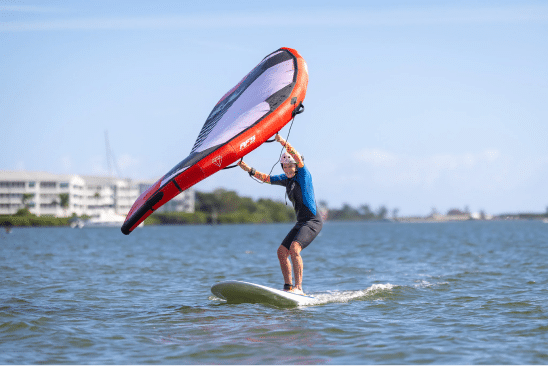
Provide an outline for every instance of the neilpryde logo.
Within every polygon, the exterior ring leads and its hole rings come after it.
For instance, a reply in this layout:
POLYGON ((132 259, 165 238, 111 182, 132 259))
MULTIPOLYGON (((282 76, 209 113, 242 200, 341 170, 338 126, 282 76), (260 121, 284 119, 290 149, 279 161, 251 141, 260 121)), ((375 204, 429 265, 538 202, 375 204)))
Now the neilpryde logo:
POLYGON ((221 167, 222 163, 222 156, 220 155, 216 157, 212 160, 212 163, 219 167, 221 167))
POLYGON ((250 145, 255 142, 255 135, 254 135, 248 139, 240 145, 240 151, 241 151, 246 148, 250 145))

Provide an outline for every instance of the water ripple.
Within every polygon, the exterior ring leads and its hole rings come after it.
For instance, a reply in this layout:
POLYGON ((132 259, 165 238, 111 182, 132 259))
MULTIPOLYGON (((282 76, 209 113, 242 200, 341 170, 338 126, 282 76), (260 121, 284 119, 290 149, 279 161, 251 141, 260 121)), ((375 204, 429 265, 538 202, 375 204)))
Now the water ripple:
POLYGON ((0 364, 52 363, 59 364, 103 363, 222 364, 354 364, 358 363, 435 364, 545 364, 547 360, 548 315, 545 309, 548 295, 548 236, 545 224, 533 222, 469 222, 426 225, 412 224, 326 223, 321 236, 303 252, 305 267, 305 291, 318 298, 317 304, 295 308, 281 308, 256 304, 227 304, 211 295, 209 288, 213 283, 229 279, 249 281, 277 287, 283 284, 275 253, 280 241, 292 225, 262 225, 150 227, 137 230, 128 237, 121 235, 118 229, 76 230, 61 228, 15 229, 0 245, 0 267, 3 277, 0 289, 0 364))

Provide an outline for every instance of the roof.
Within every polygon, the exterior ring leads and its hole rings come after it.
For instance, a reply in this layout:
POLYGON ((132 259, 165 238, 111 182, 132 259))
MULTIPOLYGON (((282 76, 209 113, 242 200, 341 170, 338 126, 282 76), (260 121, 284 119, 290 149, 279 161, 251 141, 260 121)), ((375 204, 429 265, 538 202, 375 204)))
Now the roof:
POLYGON ((34 180, 39 181, 55 180, 56 181, 63 180, 70 181, 71 179, 78 178, 78 175, 70 174, 56 174, 47 172, 37 171, 39 172, 29 171, 8 171, 0 170, 0 180, 8 180, 15 181, 19 180, 26 181, 30 181, 34 180))

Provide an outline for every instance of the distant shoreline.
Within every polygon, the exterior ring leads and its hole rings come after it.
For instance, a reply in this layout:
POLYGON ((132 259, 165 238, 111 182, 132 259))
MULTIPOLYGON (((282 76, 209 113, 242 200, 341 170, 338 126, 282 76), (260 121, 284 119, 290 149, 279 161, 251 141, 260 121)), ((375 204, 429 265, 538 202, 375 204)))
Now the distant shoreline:
MULTIPOLYGON (((345 220, 326 220, 327 223, 334 222, 363 223, 447 223, 470 222, 493 222, 516 221, 540 221, 548 224, 548 216, 544 215, 518 214, 514 215, 502 215, 494 217, 488 220, 474 219, 467 219, 446 217, 442 218, 420 217, 404 217, 393 219, 345 220)), ((196 225, 216 225, 249 224, 282 223, 289 223, 294 221, 261 221, 241 219, 236 220, 232 219, 224 219, 221 217, 214 218, 201 212, 193 214, 187 214, 184 219, 174 219, 162 222, 157 220, 151 220, 145 223, 146 226, 173 226, 196 225)), ((29 216, 1 215, 0 218, 0 227, 7 231, 12 228, 29 227, 70 227, 74 218, 65 218, 29 216)))

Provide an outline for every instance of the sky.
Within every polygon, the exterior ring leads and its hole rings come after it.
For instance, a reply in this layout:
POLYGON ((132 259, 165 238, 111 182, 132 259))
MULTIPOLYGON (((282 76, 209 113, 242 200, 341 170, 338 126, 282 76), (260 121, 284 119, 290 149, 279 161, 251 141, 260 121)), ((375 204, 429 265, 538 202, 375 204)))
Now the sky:
MULTIPOLYGON (((333 207, 369 205, 374 211, 381 206, 399 210, 399 216, 427 215, 435 209, 442 214, 454 208, 493 214, 524 212, 546 213, 548 205, 548 3, 544 1, 286 1, 76 1, 0 0, 0 170, 30 170, 64 174, 109 175, 105 143, 105 130, 121 176, 136 179, 158 179, 188 155, 205 120, 218 100, 267 55, 281 47, 295 48, 308 63, 309 79, 304 112, 295 119, 288 141, 302 154, 313 177, 316 199, 333 207)), ((194 186, 197 190, 208 192, 220 187, 238 192, 242 196, 284 200, 284 188, 258 184, 239 168, 219 172, 194 186)), ((263 172, 283 173, 276 163, 281 146, 267 143, 243 158, 250 165, 263 172)), ((287 138, 288 125, 280 134, 287 138)))

